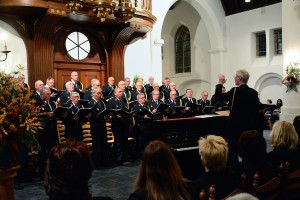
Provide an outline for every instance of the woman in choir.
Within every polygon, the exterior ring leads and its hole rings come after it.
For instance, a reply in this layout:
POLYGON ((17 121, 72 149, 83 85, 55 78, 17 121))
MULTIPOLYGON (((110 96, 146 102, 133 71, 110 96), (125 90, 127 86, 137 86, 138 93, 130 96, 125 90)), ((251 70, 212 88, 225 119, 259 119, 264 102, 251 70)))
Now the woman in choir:
POLYGON ((129 200, 150 200, 154 199, 159 200, 169 199, 176 200, 183 199, 187 200, 191 199, 190 195, 187 188, 189 183, 183 178, 181 170, 174 156, 168 146, 168 145, 161 141, 156 140, 149 143, 146 147, 143 156, 140 169, 134 185, 134 192, 130 195, 129 200))

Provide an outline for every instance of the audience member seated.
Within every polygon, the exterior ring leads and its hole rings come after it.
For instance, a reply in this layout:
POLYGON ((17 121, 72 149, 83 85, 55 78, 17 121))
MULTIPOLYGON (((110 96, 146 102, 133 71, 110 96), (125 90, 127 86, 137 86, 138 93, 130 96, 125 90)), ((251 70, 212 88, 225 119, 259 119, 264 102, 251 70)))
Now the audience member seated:
POLYGON ((89 150, 88 146, 85 145, 85 143, 74 140, 69 140, 64 143, 59 144, 52 149, 48 158, 47 163, 44 186, 47 194, 49 196, 49 200, 89 200, 104 199, 108 200, 112 198, 100 197, 92 198, 92 197, 89 191, 89 187, 88 182, 91 177, 93 169, 93 165, 91 156, 89 150))
POLYGON ((299 151, 300 148, 300 144, 299 140, 300 136, 299 138, 300 134, 300 115, 299 115, 295 117, 293 121, 293 125, 295 129, 298 136, 298 144, 297 147, 299 151))
POLYGON ((277 99, 276 106, 277 104, 277 108, 273 111, 271 118, 271 123, 274 124, 275 122, 275 121, 279 120, 279 115, 281 112, 281 108, 283 105, 283 103, 281 99, 277 99))
POLYGON ((231 169, 239 175, 245 172, 246 176, 246 191, 250 192, 252 188, 253 178, 255 173, 258 172, 260 175, 260 184, 266 183, 276 176, 276 170, 272 163, 268 162, 266 158, 267 153, 266 150, 266 142, 262 134, 255 130, 249 130, 242 133, 238 141, 238 151, 239 155, 242 159, 242 161, 232 166, 231 169))
POLYGON ((258 198, 248 193, 240 193, 238 194, 237 194, 226 199, 227 200, 259 200, 258 198))
POLYGON ((139 172, 134 185, 134 192, 130 195, 129 200, 159 200, 170 199, 168 200, 182 199, 187 200, 191 199, 190 195, 187 189, 188 184, 187 180, 183 178, 181 170, 174 156, 170 150, 167 144, 161 141, 156 140, 149 143, 146 147, 143 155, 141 164, 139 172))
POLYGON ((270 152, 267 155, 268 160, 276 166, 278 166, 283 163, 287 162, 288 160, 290 164, 289 171, 292 171, 300 167, 300 152, 297 148, 298 142, 298 136, 294 127, 291 123, 283 120, 282 120, 275 123, 271 132, 270 137, 270 142, 274 149, 270 152))
MULTIPOLYGON (((199 144, 199 152, 201 160, 206 172, 203 176, 193 182, 195 189, 195 191, 198 195, 203 189, 207 195, 209 192, 209 188, 214 184, 215 190, 215 199, 220 199, 227 196, 236 189, 240 188, 240 181, 238 175, 226 168, 226 165, 228 157, 228 146, 223 137, 213 135, 209 135, 205 138, 200 137, 199 144)), ((199 200, 199 197, 195 198, 199 200)))

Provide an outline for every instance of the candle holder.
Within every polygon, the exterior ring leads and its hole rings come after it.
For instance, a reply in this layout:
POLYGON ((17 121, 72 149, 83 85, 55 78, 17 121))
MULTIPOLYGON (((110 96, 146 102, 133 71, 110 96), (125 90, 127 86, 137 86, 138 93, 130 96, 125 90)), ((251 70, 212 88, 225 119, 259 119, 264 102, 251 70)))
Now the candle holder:
POLYGON ((11 52, 12 51, 8 51, 7 50, 3 51, 0 51, 0 59, 1 58, 3 53, 5 55, 4 59, 1 59, 0 60, 0 62, 2 62, 6 60, 7 58, 7 54, 11 52))

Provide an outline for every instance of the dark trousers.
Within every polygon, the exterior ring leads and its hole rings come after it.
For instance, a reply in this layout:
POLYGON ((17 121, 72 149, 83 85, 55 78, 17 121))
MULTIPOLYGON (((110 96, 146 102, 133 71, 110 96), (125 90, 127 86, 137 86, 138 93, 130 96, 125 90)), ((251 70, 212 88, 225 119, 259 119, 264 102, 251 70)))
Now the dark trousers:
POLYGON ((42 179, 43 179, 45 171, 46 166, 46 162, 48 158, 50 151, 54 146, 58 144, 58 140, 57 127, 55 126, 53 127, 45 127, 43 132, 40 133, 38 138, 41 148, 41 149, 38 154, 38 176, 42 179))
POLYGON ((116 154, 116 159, 118 162, 122 162, 128 159, 128 134, 130 125, 130 121, 127 119, 117 119, 112 121, 112 129, 114 136, 114 143, 116 154))
POLYGON ((92 149, 95 165, 100 164, 104 164, 106 163, 108 159, 107 150, 107 137, 106 126, 105 121, 99 121, 97 124, 91 123, 92 144, 92 149))

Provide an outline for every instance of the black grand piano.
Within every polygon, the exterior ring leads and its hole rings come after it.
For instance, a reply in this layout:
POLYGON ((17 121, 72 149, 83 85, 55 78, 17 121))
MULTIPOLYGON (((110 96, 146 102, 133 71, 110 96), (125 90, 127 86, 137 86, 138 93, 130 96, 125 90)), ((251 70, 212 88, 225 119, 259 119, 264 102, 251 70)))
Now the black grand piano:
POLYGON ((155 139, 159 139, 165 142, 169 145, 175 156, 183 172, 184 177, 194 180, 204 173, 204 169, 201 163, 198 148, 198 141, 200 137, 205 136, 211 134, 217 135, 224 136, 228 117, 223 115, 202 115, 188 118, 178 118, 174 119, 154 120, 153 123, 153 133, 155 133, 155 139))

